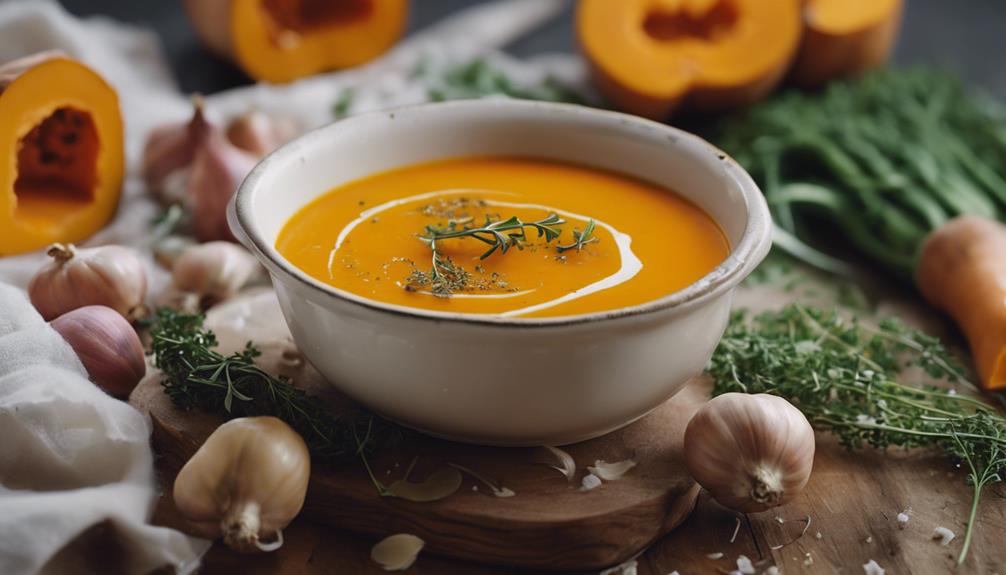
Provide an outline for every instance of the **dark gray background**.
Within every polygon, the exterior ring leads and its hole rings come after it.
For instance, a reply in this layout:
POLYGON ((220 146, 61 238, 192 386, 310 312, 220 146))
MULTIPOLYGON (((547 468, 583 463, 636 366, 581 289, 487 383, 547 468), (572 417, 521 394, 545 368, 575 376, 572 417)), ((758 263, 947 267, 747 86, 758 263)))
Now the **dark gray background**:
MULTIPOLYGON (((908 5, 901 39, 894 60, 901 65, 925 63, 953 69, 970 81, 986 88, 1006 100, 1006 0, 907 0, 908 5)), ((181 8, 182 0, 60 0, 71 12, 81 15, 101 14, 151 27, 158 32, 183 90, 209 93, 250 82, 243 74, 228 64, 206 53, 198 44, 181 8)), ((509 51, 518 56, 547 51, 575 51, 576 47, 572 25, 573 1, 563 17, 514 44, 509 51)), ((413 0, 409 31, 418 30, 456 10, 482 3, 488 0, 413 0)))

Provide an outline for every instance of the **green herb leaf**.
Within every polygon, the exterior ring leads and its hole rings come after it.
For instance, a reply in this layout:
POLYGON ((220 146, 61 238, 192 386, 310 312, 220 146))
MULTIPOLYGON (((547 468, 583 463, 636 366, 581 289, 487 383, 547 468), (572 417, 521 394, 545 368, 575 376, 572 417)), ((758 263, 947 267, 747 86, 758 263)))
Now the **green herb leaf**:
POLYGON ((593 236, 595 228, 595 222, 592 218, 582 231, 575 229, 573 230, 574 242, 571 244, 557 246, 557 251, 561 254, 567 251, 574 249, 578 252, 582 249, 584 245, 597 242, 599 239, 593 236))
MULTIPOLYGON (((550 213, 545 219, 526 223, 514 215, 505 220, 494 220, 487 216, 485 224, 480 227, 465 227, 458 229, 458 221, 452 219, 446 227, 425 226, 425 234, 419 237, 430 246, 432 253, 432 270, 427 273, 415 269, 406 280, 406 289, 413 290, 430 285, 434 294, 443 297, 448 297, 453 293, 471 288, 471 275, 440 252, 438 248, 438 242, 446 239, 465 238, 473 238, 491 246, 479 258, 483 261, 498 251, 504 255, 512 248, 522 249, 527 240, 526 227, 536 230, 539 238, 545 237, 546 244, 555 240, 561 235, 561 226, 567 223, 554 213, 550 213)), ((578 232, 574 232, 574 236, 579 241, 578 232)), ((589 223, 588 228, 594 229, 589 223)))
POLYGON ((350 88, 345 88, 340 92, 336 101, 332 107, 332 114, 336 119, 340 119, 348 115, 355 101, 356 94, 354 89, 350 88))

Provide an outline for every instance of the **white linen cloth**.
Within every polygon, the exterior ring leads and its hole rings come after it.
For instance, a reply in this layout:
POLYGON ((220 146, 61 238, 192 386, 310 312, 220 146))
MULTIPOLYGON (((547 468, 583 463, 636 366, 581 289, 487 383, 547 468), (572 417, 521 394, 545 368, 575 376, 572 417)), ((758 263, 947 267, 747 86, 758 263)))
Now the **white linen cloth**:
POLYGON ((0 573, 11 575, 38 573, 66 573, 66 564, 49 564, 56 552, 92 527, 107 522, 119 536, 131 572, 147 573, 167 565, 182 573, 192 572, 209 542, 185 536, 174 530, 146 525, 154 500, 154 482, 148 420, 132 407, 107 395, 88 380, 87 373, 70 346, 40 316, 21 290, 0 282, 0 424, 0 573))
MULTIPOLYGON (((193 571, 209 543, 171 530, 146 525, 157 494, 147 420, 127 404, 107 396, 86 380, 86 373, 70 347, 33 311, 22 290, 47 257, 38 252, 0 260, 0 574, 69 573, 82 568, 64 551, 73 540, 93 526, 110 523, 122 551, 114 560, 128 573, 145 573, 167 564, 182 574, 193 571)), ((412 73, 420 61, 429 66, 448 66, 483 55, 518 81, 534 82, 549 74, 573 83, 585 76, 578 60, 569 56, 540 57, 531 62, 515 62, 495 50, 556 14, 568 0, 502 0, 496 3, 469 9, 404 42, 386 56, 355 70, 318 76, 287 85, 259 85, 214 95, 206 100, 209 115, 227 119, 253 108, 293 117, 309 128, 332 121, 331 108, 340 93, 349 87, 355 92, 353 112, 425 101, 427 88, 412 73)), ((0 1, 0 62, 44 50, 60 49, 97 70, 118 92, 126 128, 127 177, 116 219, 84 245, 119 243, 143 248, 150 222, 159 209, 146 197, 138 166, 147 134, 154 126, 186 119, 192 113, 188 97, 177 91, 154 34, 100 18, 81 20, 70 16, 51 0, 0 1)), ((168 281, 167 273, 155 265, 147 250, 151 300, 155 300, 168 281)))

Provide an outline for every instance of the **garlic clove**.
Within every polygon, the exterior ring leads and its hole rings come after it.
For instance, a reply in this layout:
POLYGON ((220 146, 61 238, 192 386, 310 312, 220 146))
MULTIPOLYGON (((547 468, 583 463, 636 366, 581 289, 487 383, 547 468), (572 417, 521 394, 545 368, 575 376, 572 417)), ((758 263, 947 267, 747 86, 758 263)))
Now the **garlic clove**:
POLYGON ((386 487, 385 491, 386 495, 400 498, 416 502, 430 502, 444 499, 457 492, 464 479, 458 470, 451 467, 447 467, 438 470, 429 476, 424 482, 411 482, 405 479, 399 480, 386 487))
POLYGON ((227 139, 235 146, 258 157, 263 157, 294 138, 302 131, 296 123, 286 118, 278 118, 259 110, 251 110, 233 120, 227 127, 226 132, 227 139))
POLYGON ((371 559, 386 571, 404 571, 413 565, 425 543, 422 539, 410 534, 397 534, 388 537, 376 544, 371 551, 371 559))
POLYGON ((30 281, 28 291, 31 302, 44 318, 49 321, 71 310, 90 305, 99 305, 110 307, 131 321, 137 319, 145 313, 144 303, 147 292, 147 280, 146 269, 138 251, 124 246, 110 245, 93 248, 79 249, 72 244, 52 244, 47 253, 52 259, 37 272, 30 281))
POLYGON ((203 242, 218 240, 234 241, 226 216, 227 206, 230 200, 244 179, 257 163, 256 157, 232 145, 214 125, 199 133, 196 142, 197 147, 189 178, 187 195, 192 206, 193 225, 196 237, 203 242))
POLYGON ((693 477, 722 505, 744 513, 762 511, 784 504, 796 496, 809 479, 812 468, 815 446, 813 430, 805 416, 785 399, 767 394, 726 393, 712 399, 697 412, 686 428, 684 446, 686 464, 693 477))
POLYGON ((94 305, 82 307, 68 312, 52 320, 50 324, 74 350, 88 374, 90 380, 113 396, 123 398, 127 396, 147 372, 143 347, 137 334, 132 327, 118 312, 107 307, 94 305))
POLYGON ((576 465, 574 459, 568 452, 550 445, 544 445, 533 459, 533 463, 545 465, 559 472, 569 481, 573 481, 576 471, 576 465))
POLYGON ((258 261, 243 247, 229 242, 216 241, 189 246, 178 256, 172 268, 172 276, 175 288, 181 292, 195 294, 205 301, 216 302, 222 301, 234 295, 249 282, 259 269, 258 261))
POLYGON ((608 481, 613 481, 619 479, 629 471, 636 466, 636 461, 629 459, 621 461, 609 463, 603 460, 596 460, 594 466, 588 466, 588 471, 603 480, 608 481))
POLYGON ((303 506, 310 474, 310 459, 305 442, 290 426, 277 418, 265 416, 233 419, 215 430, 177 475, 173 489, 173 498, 179 513, 193 524, 200 536, 221 537, 230 548, 243 552, 271 551, 282 545, 281 532, 296 516, 303 506))

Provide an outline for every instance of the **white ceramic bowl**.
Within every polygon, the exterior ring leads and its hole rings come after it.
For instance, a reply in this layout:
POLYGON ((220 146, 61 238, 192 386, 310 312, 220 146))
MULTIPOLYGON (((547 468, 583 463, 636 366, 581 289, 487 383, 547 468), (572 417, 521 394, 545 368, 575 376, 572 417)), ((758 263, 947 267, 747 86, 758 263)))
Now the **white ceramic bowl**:
POLYGON ((282 147, 259 164, 240 187, 229 213, 232 230, 270 272, 286 319, 298 346, 313 365, 342 392, 388 418, 435 435, 462 441, 506 445, 566 444, 594 437, 626 425, 663 403, 704 368, 727 323, 734 288, 762 261, 770 246, 771 220, 761 193, 745 171, 722 152, 690 133, 632 116, 569 105, 516 101, 486 100, 423 105, 351 117, 312 132, 282 147), (509 319, 419 310, 373 301, 324 284, 291 265, 273 246, 281 227, 298 209, 335 186, 392 168, 444 158, 488 155, 521 156, 557 160, 621 172, 676 191, 707 211, 722 227, 733 247, 728 258, 702 279, 682 290, 645 304, 601 313, 541 319, 509 319))

